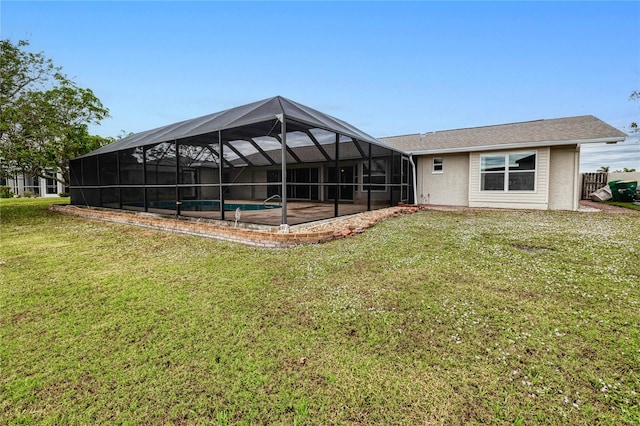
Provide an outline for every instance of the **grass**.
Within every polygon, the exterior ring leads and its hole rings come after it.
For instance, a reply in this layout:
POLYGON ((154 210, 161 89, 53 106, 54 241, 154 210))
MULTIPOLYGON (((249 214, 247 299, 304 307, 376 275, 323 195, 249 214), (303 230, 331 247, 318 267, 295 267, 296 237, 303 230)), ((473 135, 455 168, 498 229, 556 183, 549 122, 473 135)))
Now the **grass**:
POLYGON ((636 210, 640 210, 640 205, 635 204, 632 202, 622 202, 606 201, 606 204, 636 210))
POLYGON ((385 221, 359 236, 322 245, 279 250, 259 249, 201 238, 61 216, 46 210, 51 200, 0 200, 0 424, 429 424, 640 424, 640 244, 637 215, 593 213, 500 211, 426 212, 385 221))

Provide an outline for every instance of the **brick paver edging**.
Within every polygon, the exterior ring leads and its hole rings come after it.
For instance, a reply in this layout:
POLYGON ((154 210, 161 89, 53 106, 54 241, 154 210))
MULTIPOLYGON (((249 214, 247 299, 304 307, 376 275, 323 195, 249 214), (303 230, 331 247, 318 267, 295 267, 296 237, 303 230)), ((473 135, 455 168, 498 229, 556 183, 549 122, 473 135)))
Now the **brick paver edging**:
POLYGON ((365 222, 359 221, 359 226, 351 225, 347 219, 342 224, 338 221, 328 229, 313 231, 302 228, 288 233, 280 233, 275 231, 238 228, 193 220, 186 218, 171 218, 156 216, 143 215, 133 212, 104 210, 66 205, 52 205, 50 209, 61 214, 76 216, 88 219, 135 225, 155 229, 200 236, 241 243, 253 246, 275 248, 280 248, 300 245, 321 243, 354 235, 363 232, 369 227, 380 221, 390 217, 416 212, 420 209, 415 206, 400 206, 383 210, 378 214, 366 212, 369 216, 365 222))

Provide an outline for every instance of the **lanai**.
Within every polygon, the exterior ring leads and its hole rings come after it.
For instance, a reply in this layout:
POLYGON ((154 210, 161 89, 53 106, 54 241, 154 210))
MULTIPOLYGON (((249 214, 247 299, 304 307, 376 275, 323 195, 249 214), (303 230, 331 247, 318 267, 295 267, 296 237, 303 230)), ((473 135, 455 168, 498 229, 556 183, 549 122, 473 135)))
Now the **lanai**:
POLYGON ((71 197, 73 205, 123 209, 234 221, 238 208, 241 222, 283 226, 344 215, 394 205, 401 201, 409 201, 409 162, 405 155, 347 123, 316 110, 278 96, 205 116, 172 124, 132 135, 73 160, 71 164, 71 197))

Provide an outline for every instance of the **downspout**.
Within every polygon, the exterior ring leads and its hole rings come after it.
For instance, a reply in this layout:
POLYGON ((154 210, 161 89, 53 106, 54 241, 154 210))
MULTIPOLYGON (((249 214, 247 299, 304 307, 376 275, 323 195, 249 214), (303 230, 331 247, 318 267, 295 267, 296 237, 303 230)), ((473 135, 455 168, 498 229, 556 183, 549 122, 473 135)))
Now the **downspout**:
POLYGON ((574 161, 573 184, 573 191, 572 210, 575 211, 579 210, 581 196, 580 185, 580 173, 579 169, 580 165, 580 155, 581 147, 578 143, 574 152, 574 161))
POLYGON ((410 154, 408 157, 410 163, 412 167, 412 183, 413 189, 414 203, 412 204, 418 205, 417 190, 416 167, 416 166, 413 160, 413 156, 410 154))

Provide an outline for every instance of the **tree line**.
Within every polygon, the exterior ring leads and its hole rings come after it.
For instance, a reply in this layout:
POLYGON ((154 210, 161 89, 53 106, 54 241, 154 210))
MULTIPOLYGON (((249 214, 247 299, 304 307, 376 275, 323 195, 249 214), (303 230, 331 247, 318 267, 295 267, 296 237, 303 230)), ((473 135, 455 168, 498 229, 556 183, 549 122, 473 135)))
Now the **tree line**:
POLYGON ((0 175, 9 176, 18 173, 57 180, 65 186, 69 185, 69 160, 116 140, 89 134, 88 128, 89 124, 98 124, 109 115, 109 111, 101 102, 91 89, 81 87, 41 52, 35 53, 28 51, 29 42, 25 40, 14 42, 4 39, 0 41, 0 175))
POLYGON ((601 166, 598 170, 598 172, 604 173, 613 172, 611 173, 628 172, 636 172, 636 169, 634 168, 629 168, 625 167, 621 170, 617 170, 611 171, 609 166, 601 166))

